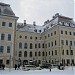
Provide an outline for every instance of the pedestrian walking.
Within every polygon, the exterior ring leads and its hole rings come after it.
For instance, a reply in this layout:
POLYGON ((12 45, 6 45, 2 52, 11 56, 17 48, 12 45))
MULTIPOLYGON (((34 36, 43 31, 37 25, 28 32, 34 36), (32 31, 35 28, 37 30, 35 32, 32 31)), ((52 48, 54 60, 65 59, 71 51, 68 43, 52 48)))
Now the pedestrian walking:
POLYGON ((51 64, 50 66, 50 73, 51 71, 51 64))
POLYGON ((2 69, 4 70, 5 69, 5 65, 3 63, 2 65, 2 69))
POLYGON ((18 69, 20 69, 20 64, 18 64, 18 69))
POLYGON ((17 65, 15 63, 15 71, 17 69, 17 65))

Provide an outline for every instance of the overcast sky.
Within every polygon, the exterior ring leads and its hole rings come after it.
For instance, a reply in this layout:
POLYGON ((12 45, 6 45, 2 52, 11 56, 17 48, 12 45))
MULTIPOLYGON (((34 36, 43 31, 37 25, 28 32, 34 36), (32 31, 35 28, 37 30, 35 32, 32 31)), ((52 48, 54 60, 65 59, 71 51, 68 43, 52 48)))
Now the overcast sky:
POLYGON ((0 1, 5 3, 10 4, 11 7, 15 13, 15 15, 19 17, 18 23, 19 22, 23 22, 23 20, 27 20, 27 24, 28 23, 32 24, 34 20, 35 22, 36 20, 36 24, 41 25, 43 25, 44 21, 46 21, 48 18, 50 20, 55 13, 60 13, 62 15, 67 16, 73 18, 74 18, 74 0, 0 0, 0 1))

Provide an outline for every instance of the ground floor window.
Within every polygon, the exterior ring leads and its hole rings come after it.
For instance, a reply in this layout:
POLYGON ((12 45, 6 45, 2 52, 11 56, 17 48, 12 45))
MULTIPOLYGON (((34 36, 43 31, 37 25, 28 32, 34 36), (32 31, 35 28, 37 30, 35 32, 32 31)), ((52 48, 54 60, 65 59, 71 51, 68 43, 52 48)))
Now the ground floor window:
POLYGON ((72 59, 72 64, 74 64, 74 59, 72 59))
POLYGON ((67 60, 67 64, 70 64, 70 60, 68 58, 67 60))
POLYGON ((39 60, 38 63, 41 64, 41 60, 39 60))
POLYGON ((6 60, 6 64, 9 65, 10 64, 10 60, 6 60))
POLYGON ((0 64, 4 63, 3 62, 2 58, 1 60, 0 58, 0 64))

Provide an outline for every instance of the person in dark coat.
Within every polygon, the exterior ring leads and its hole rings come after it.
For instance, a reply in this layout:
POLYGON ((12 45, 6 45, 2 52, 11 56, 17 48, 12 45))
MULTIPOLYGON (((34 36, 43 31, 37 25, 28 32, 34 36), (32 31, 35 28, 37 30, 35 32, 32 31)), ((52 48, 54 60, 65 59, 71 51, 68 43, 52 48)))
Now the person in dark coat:
POLYGON ((2 68, 4 71, 5 66, 6 65, 2 64, 2 68))
POLYGON ((20 64, 18 64, 18 69, 20 69, 20 64))
POLYGON ((17 65, 15 63, 15 71, 17 69, 17 65))
POLYGON ((51 70, 51 64, 50 66, 50 72, 51 70))
POLYGON ((2 66, 0 63, 0 70, 2 66))

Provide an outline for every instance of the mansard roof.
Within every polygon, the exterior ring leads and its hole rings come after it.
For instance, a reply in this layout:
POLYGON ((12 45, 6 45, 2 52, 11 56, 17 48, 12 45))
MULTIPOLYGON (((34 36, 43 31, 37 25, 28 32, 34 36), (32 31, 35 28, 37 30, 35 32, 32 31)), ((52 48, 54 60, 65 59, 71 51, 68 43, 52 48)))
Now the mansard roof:
POLYGON ((11 16, 15 16, 15 15, 11 8, 9 4, 1 3, 0 1, 0 15, 4 15, 11 16))

